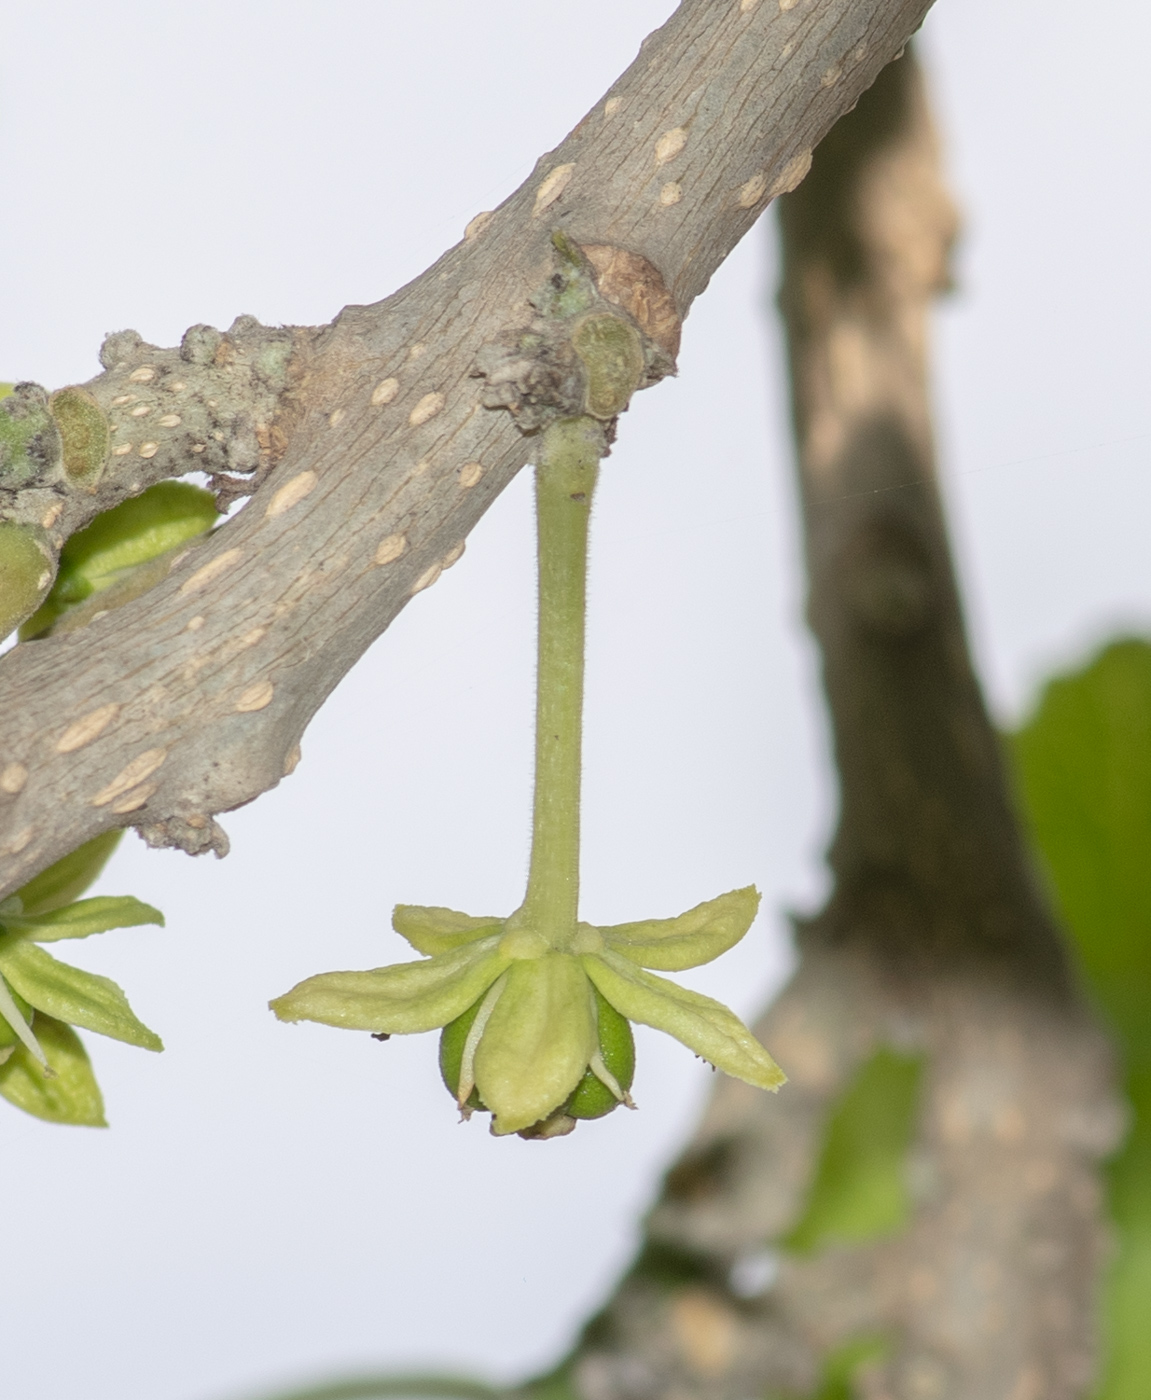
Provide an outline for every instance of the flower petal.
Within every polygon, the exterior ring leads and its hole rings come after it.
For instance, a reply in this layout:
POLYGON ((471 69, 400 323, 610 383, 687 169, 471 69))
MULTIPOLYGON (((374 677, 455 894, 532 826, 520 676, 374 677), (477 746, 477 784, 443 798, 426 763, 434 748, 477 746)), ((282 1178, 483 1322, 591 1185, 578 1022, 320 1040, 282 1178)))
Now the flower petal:
POLYGON ((643 921, 598 929, 608 945, 631 962, 647 968, 671 971, 683 970, 710 962, 739 942, 749 929, 759 907, 760 894, 753 886, 732 891, 698 905, 675 918, 643 921))
POLYGON ((586 974, 575 957, 559 953, 511 963, 505 987, 490 1017, 475 1055, 475 1078, 480 1097, 494 1115, 493 1132, 501 1135, 515 1132, 539 1122, 564 1101, 580 1081, 597 1046, 591 992, 586 974))
POLYGON ((162 1040, 138 1020, 119 986, 110 979, 61 963, 33 943, 20 941, 0 951, 0 971, 13 988, 36 1010, 56 1019, 155 1052, 163 1049, 162 1040))
POLYGON ((776 1090, 787 1078, 748 1028, 728 1009, 716 1001, 638 968, 618 954, 606 949, 600 954, 580 958, 590 979, 610 1003, 629 1020, 662 1030, 726 1073, 763 1089, 776 1090))
POLYGON ((19 1047, 0 1067, 0 1094, 25 1112, 49 1121, 86 1126, 106 1126, 102 1097, 83 1044, 70 1026, 41 1014, 36 1018, 36 1032, 54 1075, 47 1078, 40 1066, 23 1047, 19 1047))
POLYGON ((397 905, 393 911, 392 925, 419 953, 430 956, 442 954, 484 938, 502 928, 504 920, 496 917, 477 917, 440 907, 397 905))
POLYGON ((23 939, 42 943, 72 938, 80 938, 112 929, 150 924, 164 925, 164 919, 159 910, 130 896, 99 896, 69 904, 53 911, 32 915, 8 915, 3 918, 4 928, 23 939))
POLYGON ((486 992, 508 963, 497 950, 498 936, 492 936, 478 943, 425 960, 363 971, 336 972, 312 976, 269 1004, 274 1013, 283 1021, 310 1020, 342 1028, 393 1034, 416 1033, 438 1028, 455 1019, 486 992))

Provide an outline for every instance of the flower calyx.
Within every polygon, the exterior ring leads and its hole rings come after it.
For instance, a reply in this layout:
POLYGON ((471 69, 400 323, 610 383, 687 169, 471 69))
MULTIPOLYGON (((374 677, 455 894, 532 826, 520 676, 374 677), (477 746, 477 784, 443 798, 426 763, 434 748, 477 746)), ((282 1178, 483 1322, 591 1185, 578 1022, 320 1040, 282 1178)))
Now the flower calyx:
POLYGON ((742 939, 758 910, 759 893, 749 886, 710 900, 677 917, 605 927, 579 923, 572 935, 554 941, 516 914, 509 919, 479 918, 447 909, 400 905, 394 910, 393 925, 424 959, 367 971, 326 973, 307 979, 270 1005, 285 1022, 305 1020, 386 1035, 441 1029, 441 1074, 466 1118, 476 1109, 491 1112, 493 1134, 548 1138, 570 1132, 580 1118, 597 1118, 630 1101, 634 1051, 629 1023, 636 1022, 667 1032, 718 1068, 757 1087, 775 1091, 785 1080, 783 1073, 743 1023, 723 1005, 655 974, 653 970, 678 972, 710 961, 742 939))

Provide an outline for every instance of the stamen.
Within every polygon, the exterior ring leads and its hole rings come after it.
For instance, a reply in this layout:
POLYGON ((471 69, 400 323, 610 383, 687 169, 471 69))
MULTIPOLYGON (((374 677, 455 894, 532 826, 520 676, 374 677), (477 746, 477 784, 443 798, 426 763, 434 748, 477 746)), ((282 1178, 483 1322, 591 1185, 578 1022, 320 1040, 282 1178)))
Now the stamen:
POLYGON ((55 1073, 48 1064, 45 1054, 18 1008, 3 977, 0 977, 0 1014, 27 1049, 42 1066, 46 1077, 55 1077, 55 1073))
POLYGON ((589 1059, 588 1067, 597 1078, 605 1085, 618 1101, 628 1108, 635 1109, 636 1105, 628 1092, 623 1090, 616 1079, 607 1068, 603 1060, 598 1047, 589 1059))
POLYGON ((479 1042, 506 982, 508 974, 504 972, 488 991, 470 1028, 463 1049, 457 1095, 457 1103, 466 1117, 471 1115, 466 1106, 475 1084, 474 1075, 474 1059, 479 1042))

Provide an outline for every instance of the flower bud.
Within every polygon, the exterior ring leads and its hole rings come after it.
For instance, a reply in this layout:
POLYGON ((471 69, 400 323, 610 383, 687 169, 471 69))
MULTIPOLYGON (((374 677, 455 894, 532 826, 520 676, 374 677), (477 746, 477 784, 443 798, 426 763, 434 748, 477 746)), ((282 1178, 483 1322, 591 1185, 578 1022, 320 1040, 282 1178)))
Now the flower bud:
POLYGON ((60 434, 63 467, 70 482, 93 488, 103 472, 110 448, 110 427, 106 415, 92 396, 80 387, 68 387, 53 394, 49 402, 50 411, 60 434))
MULTIPOLYGON (((158 483, 96 517, 90 524, 70 537, 62 549, 57 579, 47 600, 21 630, 22 641, 45 635, 65 611, 126 578, 133 570, 211 528, 219 516, 212 493, 189 483, 169 480, 158 483)), ((80 418, 78 410, 74 426, 78 434, 80 418)))
POLYGON ((609 313, 587 315, 576 327, 572 336, 572 344, 586 371, 585 412, 600 420, 612 419, 624 410, 643 378, 645 366, 642 340, 634 326, 623 318, 609 313))

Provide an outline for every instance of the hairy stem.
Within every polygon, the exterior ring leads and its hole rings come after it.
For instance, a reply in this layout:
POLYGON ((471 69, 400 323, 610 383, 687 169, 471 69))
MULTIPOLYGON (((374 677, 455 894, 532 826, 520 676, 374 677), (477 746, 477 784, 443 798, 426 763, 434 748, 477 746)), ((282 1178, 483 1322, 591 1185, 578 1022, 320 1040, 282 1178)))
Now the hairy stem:
POLYGON ((520 916, 557 948, 566 948, 574 935, 578 911, 582 722, 588 524, 604 439, 603 426, 588 416, 558 421, 545 432, 536 472, 539 587, 536 758, 532 847, 528 886, 520 916))

